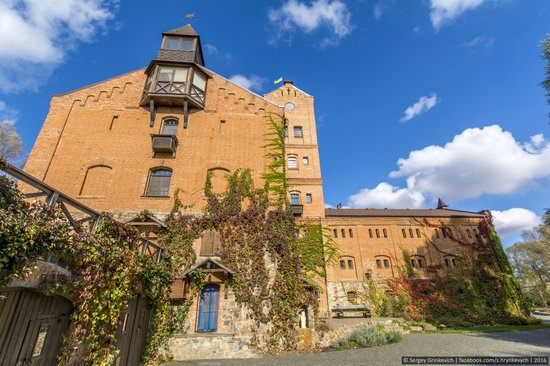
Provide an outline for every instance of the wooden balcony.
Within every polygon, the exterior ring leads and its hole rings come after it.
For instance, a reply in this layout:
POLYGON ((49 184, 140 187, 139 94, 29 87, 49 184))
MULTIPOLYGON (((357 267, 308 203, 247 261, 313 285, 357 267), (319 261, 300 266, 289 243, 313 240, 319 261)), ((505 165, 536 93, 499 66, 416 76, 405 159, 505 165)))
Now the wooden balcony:
POLYGON ((290 207, 290 209, 294 216, 302 216, 303 212, 303 205, 299 204, 291 204, 290 207))
POLYGON ((152 148, 154 154, 158 153, 165 154, 172 154, 173 157, 175 157, 178 141, 176 136, 172 135, 156 134, 152 134, 152 148))

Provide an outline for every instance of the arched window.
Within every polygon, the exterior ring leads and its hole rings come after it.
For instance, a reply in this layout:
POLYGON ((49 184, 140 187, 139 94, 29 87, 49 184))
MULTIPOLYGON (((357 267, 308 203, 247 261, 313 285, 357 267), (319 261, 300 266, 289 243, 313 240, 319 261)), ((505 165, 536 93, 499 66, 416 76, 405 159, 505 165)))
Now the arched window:
POLYGON ((348 291, 346 294, 346 295, 348 302, 353 303, 355 303, 357 300, 357 292, 353 291, 348 291))
POLYGON ((411 259, 411 264, 413 268, 425 268, 426 263, 424 257, 419 255, 414 255, 411 259))
POLYGON ((467 236, 468 238, 472 238, 472 235, 470 229, 466 229, 467 236))
POLYGON ((110 187, 112 183, 112 168, 108 166, 100 165, 88 168, 80 192, 80 196, 105 197, 106 192, 110 187))
POLYGON ((352 238, 353 238, 353 231, 350 227, 349 232, 349 237, 352 238))
POLYGON ((376 258, 375 256, 376 264, 378 269, 390 269, 391 267, 391 262, 388 256, 378 256, 376 258))
POLYGON ((371 238, 373 238, 373 236, 372 229, 368 229, 370 239, 371 238))
POLYGON ((413 231, 410 227, 409 229, 409 236, 410 238, 414 238, 413 231))
POLYGON ((383 237, 386 238, 388 237, 387 232, 387 230, 385 229, 383 229, 383 237))
POLYGON ((307 193, 306 196, 306 204, 311 204, 312 202, 312 195, 311 193, 307 193))
POLYGON ((390 268, 390 261, 388 259, 384 259, 383 261, 384 265, 384 268, 390 268))
POLYGON ((303 156, 302 163, 303 161, 303 165, 309 165, 309 158, 307 156, 303 156))
POLYGON ((146 196, 158 196, 160 197, 165 196, 169 196, 170 183, 172 174, 172 172, 170 169, 162 168, 151 170, 151 171, 147 187, 146 196))
POLYGON ((346 264, 345 260, 340 260, 340 269, 346 269, 346 264))
POLYGON ((166 135, 176 135, 178 126, 178 120, 174 118, 168 118, 164 120, 163 120, 161 128, 161 134, 166 135))
POLYGON ((288 169, 298 169, 297 157, 293 155, 289 155, 287 159, 288 165, 288 169))
POLYGON ((378 269, 382 268, 382 260, 378 259, 376 261, 377 268, 380 268, 378 269))
POLYGON ((415 268, 417 267, 416 260, 417 259, 410 259, 411 265, 414 269, 415 268))
POLYGON ((333 229, 333 234, 334 238, 338 238, 338 233, 337 229, 333 229))
POLYGON ((342 238, 345 238, 345 229, 342 228, 341 230, 341 234, 342 238))
POLYGON ((290 193, 290 201, 291 205, 299 205, 300 203, 300 194, 297 192, 294 192, 290 193))
POLYGON ((350 256, 344 256, 340 257, 340 269, 343 270, 354 270, 355 268, 354 258, 350 256))
POLYGON ((402 234, 403 238, 406 238, 406 230, 404 229, 402 229, 402 234))
POLYGON ((211 187, 211 191, 216 194, 220 194, 225 192, 227 188, 227 176, 230 171, 224 168, 213 168, 209 169, 207 173, 209 176, 211 187))
POLYGON ((417 228, 416 230, 416 234, 419 239, 421 236, 420 230, 417 228))
POLYGON ((379 238, 380 238, 380 233, 379 229, 377 229, 375 230, 376 234, 376 237, 379 238))

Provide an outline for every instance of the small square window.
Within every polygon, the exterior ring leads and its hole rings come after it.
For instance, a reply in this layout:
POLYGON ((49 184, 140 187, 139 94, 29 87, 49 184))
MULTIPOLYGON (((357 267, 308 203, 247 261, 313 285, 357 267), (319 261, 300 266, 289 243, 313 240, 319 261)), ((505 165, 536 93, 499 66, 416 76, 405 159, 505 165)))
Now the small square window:
POLYGON ((179 38, 177 37, 167 37, 165 43, 165 48, 168 49, 177 50, 179 46, 179 38))
POLYGON ((307 204, 311 204, 312 202, 312 195, 308 193, 307 195, 306 193, 306 202, 307 204))
POLYGON ((354 267, 353 260, 348 260, 348 269, 353 269, 354 267))
POLYGON ((303 138, 303 130, 301 126, 295 126, 294 129, 294 137, 297 138, 303 138))
POLYGON ((297 159, 296 156, 289 156, 287 160, 288 160, 288 168, 291 169, 297 169, 298 167, 297 159))
POLYGON ((345 260, 340 260, 340 269, 346 269, 346 265, 345 260))
POLYGON ((303 165, 309 165, 309 158, 306 156, 304 156, 303 159, 303 165))
POLYGON ((382 261, 379 259, 377 259, 376 262, 377 268, 382 268, 382 261))
POLYGON ((182 40, 181 49, 184 51, 193 51, 193 40, 189 38, 185 38, 183 39, 182 40))
POLYGON ((411 262, 411 266, 414 268, 418 267, 417 266, 417 263, 415 259, 411 259, 410 262, 411 262))
POLYGON ((390 266, 389 264, 389 260, 385 259, 384 260, 384 268, 389 268, 390 266))

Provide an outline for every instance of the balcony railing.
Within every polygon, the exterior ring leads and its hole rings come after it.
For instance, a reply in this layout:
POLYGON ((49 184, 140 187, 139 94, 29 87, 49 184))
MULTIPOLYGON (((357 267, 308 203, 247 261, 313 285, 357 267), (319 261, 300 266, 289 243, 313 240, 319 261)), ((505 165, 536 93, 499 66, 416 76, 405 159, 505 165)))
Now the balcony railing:
POLYGON ((175 155, 178 141, 176 136, 172 135, 160 134, 152 134, 152 148, 154 153, 171 153, 174 157, 175 155))
POLYGON ((303 213, 303 205, 299 204, 291 204, 290 207, 291 212, 296 216, 301 216, 303 213))

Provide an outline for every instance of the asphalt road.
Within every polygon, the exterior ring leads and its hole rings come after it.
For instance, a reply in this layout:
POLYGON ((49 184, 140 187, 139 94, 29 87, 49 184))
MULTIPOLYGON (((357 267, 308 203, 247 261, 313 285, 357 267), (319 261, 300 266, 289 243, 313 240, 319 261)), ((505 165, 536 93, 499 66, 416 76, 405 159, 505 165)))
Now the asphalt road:
POLYGON ((550 356, 550 329, 541 329, 539 330, 503 333, 477 334, 412 334, 406 335, 404 340, 398 343, 377 347, 346 351, 339 351, 269 357, 259 359, 180 362, 165 363, 165 366, 303 366, 348 366, 371 365, 401 365, 401 357, 408 356, 550 356))

